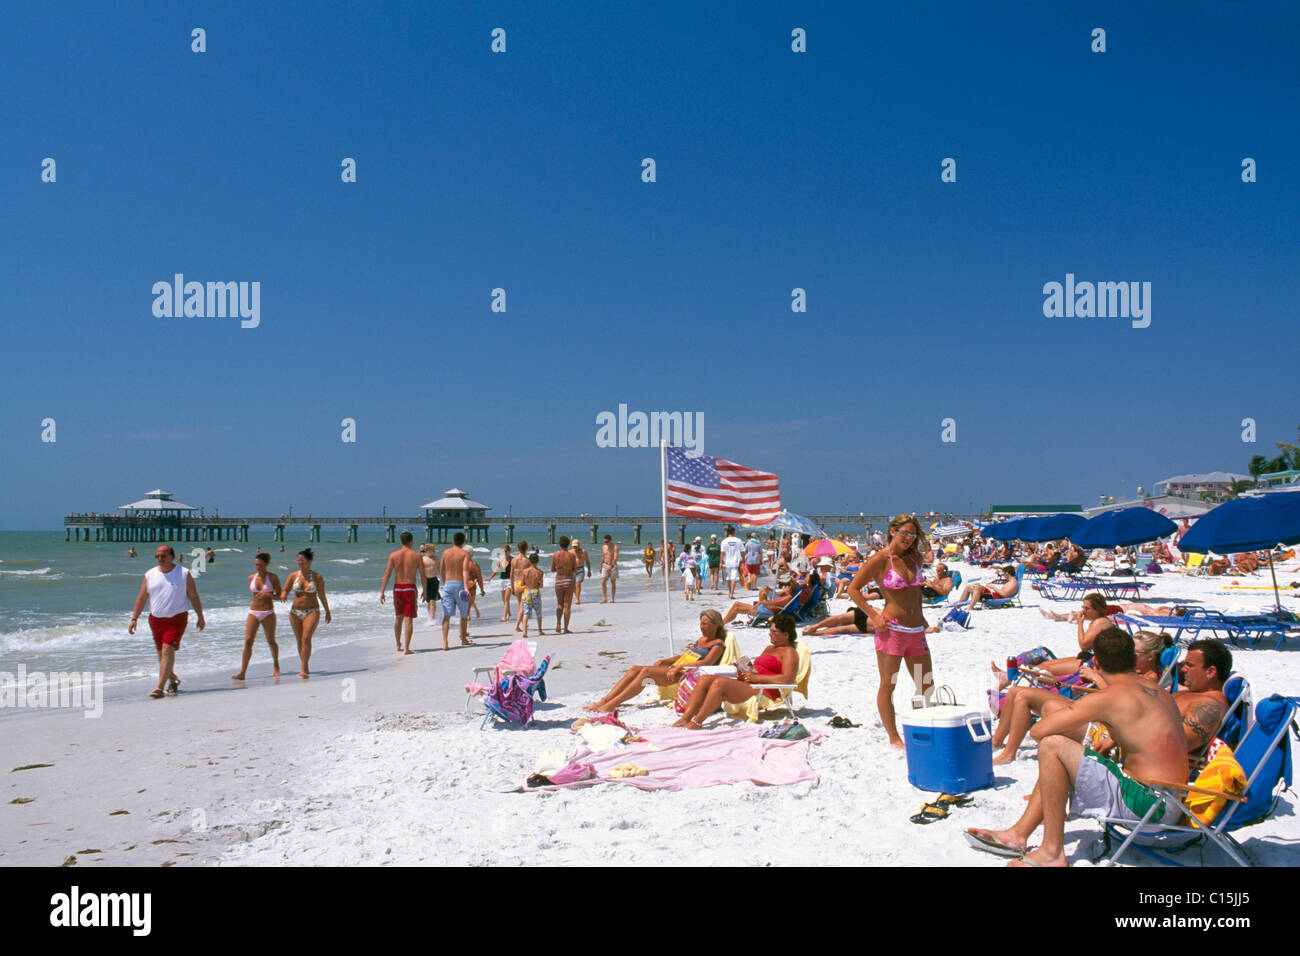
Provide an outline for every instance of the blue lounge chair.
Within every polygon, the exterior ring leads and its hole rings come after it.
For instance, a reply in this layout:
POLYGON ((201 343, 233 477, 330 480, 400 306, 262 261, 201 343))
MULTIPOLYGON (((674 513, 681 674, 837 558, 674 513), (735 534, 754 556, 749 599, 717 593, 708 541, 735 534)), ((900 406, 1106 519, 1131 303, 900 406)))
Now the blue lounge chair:
POLYGON ((1139 823, 1103 818, 1102 822, 1107 838, 1124 836, 1123 842, 1107 862, 1116 863, 1130 846, 1159 862, 1175 865, 1179 864, 1155 851, 1176 852, 1207 840, 1224 850, 1237 866, 1249 866, 1231 832, 1268 817, 1276 807, 1282 789, 1291 785, 1292 761, 1290 734, 1300 735, 1295 726, 1295 714, 1300 700, 1274 695, 1257 706, 1255 723, 1243 736, 1234 754, 1246 775, 1247 785, 1243 795, 1231 795, 1171 782, 1153 781, 1149 786, 1182 811, 1183 817, 1173 823, 1152 823, 1149 819, 1163 803, 1157 801, 1139 823), (1228 799, 1228 804, 1209 826, 1198 822, 1183 801, 1191 791, 1209 794, 1228 799))

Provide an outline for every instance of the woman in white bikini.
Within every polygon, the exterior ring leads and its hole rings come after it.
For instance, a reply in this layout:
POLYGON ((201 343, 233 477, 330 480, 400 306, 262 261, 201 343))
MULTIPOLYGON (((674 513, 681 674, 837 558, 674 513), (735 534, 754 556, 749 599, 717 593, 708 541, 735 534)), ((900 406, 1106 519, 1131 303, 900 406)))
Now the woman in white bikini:
POLYGON ((276 617, 273 601, 281 592, 281 583, 276 575, 269 572, 270 554, 258 553, 254 560, 255 572, 249 577, 249 588, 252 593, 252 601, 246 621, 245 640, 240 671, 232 676, 233 680, 244 680, 251 657, 256 635, 259 627, 263 628, 273 659, 273 676, 279 678, 278 646, 275 639, 276 617))
POLYGON ((320 622, 320 613, 323 606, 326 624, 331 622, 331 615, 325 591, 324 578, 310 569, 314 554, 309 547, 298 553, 297 560, 298 570, 290 575, 281 594, 281 600, 285 600, 291 592, 294 596, 290 622, 298 645, 301 667, 298 677, 309 678, 309 663, 312 637, 320 622))

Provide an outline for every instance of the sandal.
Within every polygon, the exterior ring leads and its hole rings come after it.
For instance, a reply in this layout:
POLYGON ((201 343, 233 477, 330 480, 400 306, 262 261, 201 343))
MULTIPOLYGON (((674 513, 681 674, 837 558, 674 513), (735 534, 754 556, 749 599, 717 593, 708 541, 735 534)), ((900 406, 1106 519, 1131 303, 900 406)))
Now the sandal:
POLYGON ((174 677, 169 683, 167 689, 167 694, 173 696, 178 693, 180 682, 179 678, 174 677))
POLYGON ((839 729, 860 727, 861 724, 852 722, 849 718, 839 715, 835 715, 829 722, 829 726, 839 729))
POLYGON ((163 691, 160 689, 155 689, 150 693, 149 697, 153 699, 161 699, 165 696, 163 691))
POLYGON ((947 818, 949 814, 948 810, 945 806, 939 805, 937 802, 924 804, 920 812, 909 818, 911 822, 919 824, 927 825, 937 820, 941 820, 947 818))
POLYGON ((974 798, 967 794, 952 794, 942 793, 934 802, 935 804, 946 807, 966 807, 974 804, 974 798))

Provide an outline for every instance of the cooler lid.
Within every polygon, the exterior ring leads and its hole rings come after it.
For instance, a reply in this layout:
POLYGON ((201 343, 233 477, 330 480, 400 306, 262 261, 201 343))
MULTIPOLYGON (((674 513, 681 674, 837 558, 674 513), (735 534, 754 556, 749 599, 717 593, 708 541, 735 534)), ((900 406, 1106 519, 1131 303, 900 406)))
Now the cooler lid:
POLYGON ((973 715, 984 720, 988 719, 986 712, 966 705, 955 706, 951 705, 941 705, 918 709, 900 710, 898 716, 901 723, 906 726, 952 728, 965 726, 966 719, 973 715))

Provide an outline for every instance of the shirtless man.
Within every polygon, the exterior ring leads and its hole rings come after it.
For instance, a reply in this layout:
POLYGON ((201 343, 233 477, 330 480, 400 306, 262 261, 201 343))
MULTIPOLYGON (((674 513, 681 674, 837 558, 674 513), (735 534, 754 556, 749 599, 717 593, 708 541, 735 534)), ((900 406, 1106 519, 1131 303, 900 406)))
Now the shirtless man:
POLYGON ((618 568, 617 563, 619 555, 619 546, 612 541, 612 535, 606 534, 602 547, 601 573, 602 593, 602 603, 615 603, 616 587, 618 568), (606 596, 606 587, 608 583, 608 600, 606 596))
POLYGON ((436 547, 432 544, 427 543, 420 546, 421 559, 425 581, 425 601, 429 616, 428 621, 429 628, 435 626, 436 620, 436 605, 440 597, 439 593, 438 568, 436 547))
POLYGON ((576 562, 574 577, 574 604, 581 605, 581 591, 582 583, 590 572, 589 556, 576 538, 570 543, 576 562))
POLYGON ((442 628, 444 651, 448 649, 449 626, 452 616, 459 613, 459 637, 462 646, 473 646, 468 637, 468 622, 467 617, 469 602, 466 580, 471 573, 468 568, 473 561, 472 553, 464 547, 465 533, 457 531, 453 537, 453 546, 443 552, 440 563, 443 613, 442 628))
POLYGON ((948 596, 952 589, 954 582, 945 563, 941 562, 935 565, 935 576, 922 587, 922 598, 931 599, 948 596))
POLYGON ((417 614, 417 595, 425 591, 424 567, 420 555, 410 548, 414 536, 407 530, 400 535, 401 547, 389 554, 381 585, 380 604, 385 603, 389 577, 394 574, 393 603, 395 611, 394 632, 398 653, 412 654, 411 645, 414 620, 417 614), (403 647, 403 631, 405 638, 405 647, 403 647))
POLYGON ((577 558, 569 549, 570 541, 567 536, 560 536, 559 541, 559 549, 552 554, 551 567, 555 591, 557 620, 556 632, 568 634, 572 600, 574 596, 574 576, 577 565, 577 558))
MULTIPOLYGON (((1144 782, 1186 782, 1190 770, 1182 715, 1170 694, 1136 674, 1134 641, 1123 629, 1111 628, 1100 634, 1094 645, 1096 665, 1107 686, 1042 718, 1030 733, 1039 742, 1038 779, 1022 816, 1008 830, 967 829, 967 839, 975 847, 998 855, 1017 857, 1012 866, 1068 866, 1063 850, 1067 802, 1076 816, 1099 811, 1111 817, 1139 820, 1161 799, 1144 786, 1144 782), (1104 722, 1125 754, 1123 770, 1073 740, 1091 721, 1104 722), (1043 827, 1042 845, 1031 853, 1025 853, 1029 838, 1041 823, 1043 827)), ((1153 822, 1178 813, 1163 805, 1150 818, 1153 822)))
POLYGON ((521 540, 518 546, 518 554, 511 560, 509 568, 512 591, 519 602, 515 630, 522 630, 521 624, 524 614, 522 599, 522 593, 524 588, 523 577, 524 573, 530 566, 528 555, 528 542, 521 540))

